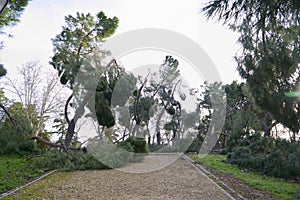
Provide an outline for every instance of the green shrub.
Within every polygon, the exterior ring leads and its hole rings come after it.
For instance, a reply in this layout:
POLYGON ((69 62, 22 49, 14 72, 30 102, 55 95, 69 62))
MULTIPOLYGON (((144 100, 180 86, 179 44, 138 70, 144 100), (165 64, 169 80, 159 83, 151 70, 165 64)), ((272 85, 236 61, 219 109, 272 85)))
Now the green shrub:
POLYGON ((89 152, 85 153, 81 151, 71 152, 70 156, 69 154, 68 156, 65 152, 60 152, 56 149, 52 149, 54 150, 50 150, 42 155, 42 159, 38 159, 36 162, 38 161, 40 166, 44 165, 44 168, 47 168, 47 170, 51 170, 56 169, 63 171, 85 170, 89 170, 106 169, 109 167, 105 165, 98 160, 90 153, 89 152))
POLYGON ((149 153, 149 150, 148 150, 146 142, 144 137, 128 137, 125 141, 125 143, 129 143, 133 148, 133 152, 136 153, 149 153))
POLYGON ((255 169, 263 174, 275 177, 286 178, 291 178, 295 177, 300 178, 300 141, 292 143, 284 139, 264 138, 257 135, 259 134, 255 134, 250 136, 246 137, 239 142, 239 146, 235 147, 232 151, 227 154, 227 160, 229 163, 238 165, 242 167, 255 169))
POLYGON ((186 151, 187 152, 196 153, 194 152, 199 153, 200 148, 202 143, 198 138, 195 138, 190 145, 186 151))
POLYGON ((98 160, 110 168, 115 168, 123 166, 129 162, 130 156, 131 156, 129 152, 121 148, 119 148, 111 143, 99 142, 93 142, 95 143, 90 143, 87 148, 90 153, 98 160))
POLYGON ((295 194, 293 198, 293 200, 299 200, 300 198, 300 187, 296 189, 295 194))
POLYGON ((139 162, 143 161, 144 157, 149 153, 149 150, 146 143, 145 138, 141 137, 134 137, 130 136, 132 137, 128 137, 125 141, 118 144, 118 147, 128 152, 132 152, 133 153, 129 153, 129 162, 139 162))
POLYGON ((162 146, 160 145, 155 145, 153 144, 148 146, 149 152, 155 152, 162 148, 162 146))

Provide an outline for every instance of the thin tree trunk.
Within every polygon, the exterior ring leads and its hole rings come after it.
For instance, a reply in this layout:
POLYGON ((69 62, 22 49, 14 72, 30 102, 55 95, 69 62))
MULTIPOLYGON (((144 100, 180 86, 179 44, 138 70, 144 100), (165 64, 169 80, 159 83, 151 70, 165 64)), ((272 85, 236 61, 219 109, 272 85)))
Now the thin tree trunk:
POLYGON ((160 145, 161 143, 161 139, 160 126, 160 122, 162 118, 165 111, 164 107, 160 112, 157 119, 156 126, 156 133, 157 145, 160 145))
POLYGON ((73 97, 73 94, 68 97, 67 102, 66 100, 64 115, 65 113, 66 122, 68 123, 68 127, 67 132, 64 143, 65 147, 68 149, 71 145, 72 140, 74 135, 75 129, 76 124, 78 120, 84 112, 84 107, 87 103, 91 97, 91 93, 87 93, 84 98, 78 105, 78 107, 75 112, 74 116, 72 120, 69 119, 68 114, 68 106, 70 102, 73 97))
POLYGON ((270 137, 271 135, 271 130, 277 123, 275 122, 270 124, 271 118, 270 114, 268 113, 266 113, 264 118, 262 122, 262 126, 264 133, 264 137, 270 137))
POLYGON ((15 125, 14 121, 9 112, 5 107, 4 105, 0 103, 0 106, 9 118, 13 126, 15 126, 15 125))

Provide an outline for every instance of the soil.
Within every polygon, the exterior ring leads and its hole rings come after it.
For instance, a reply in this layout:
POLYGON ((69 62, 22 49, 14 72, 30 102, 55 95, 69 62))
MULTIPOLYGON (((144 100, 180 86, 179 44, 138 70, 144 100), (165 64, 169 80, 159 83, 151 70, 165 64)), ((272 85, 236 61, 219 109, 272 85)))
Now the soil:
POLYGON ((233 192, 225 187, 221 185, 222 188, 224 189, 235 198, 238 200, 240 199, 255 200, 264 200, 269 199, 267 200, 274 199, 278 199, 267 193, 263 191, 257 190, 251 187, 244 182, 238 179, 226 174, 217 172, 211 169, 206 169, 224 183, 230 188, 234 191, 235 192, 233 192), (243 198, 240 197, 240 195, 243 197, 243 198))

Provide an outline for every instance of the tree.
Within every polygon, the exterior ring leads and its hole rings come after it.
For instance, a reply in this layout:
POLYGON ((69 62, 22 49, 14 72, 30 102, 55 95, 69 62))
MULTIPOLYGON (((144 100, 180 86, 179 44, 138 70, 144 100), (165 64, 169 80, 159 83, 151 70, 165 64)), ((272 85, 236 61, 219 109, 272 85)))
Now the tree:
POLYGON ((238 145, 240 140, 245 137, 257 133, 261 132, 263 130, 260 122, 264 117, 264 113, 256 106, 255 101, 249 90, 249 88, 246 83, 238 83, 234 81, 230 84, 225 85, 226 99, 227 99, 226 118, 224 126, 224 134, 229 137, 226 142, 226 151, 230 152, 238 145))
MULTIPOLYGON (((99 46, 103 40, 114 33, 118 24, 118 20, 116 17, 112 18, 108 18, 103 12, 99 12, 95 18, 90 14, 83 14, 77 13, 75 17, 69 15, 65 17, 66 26, 63 26, 63 31, 53 39, 54 55, 50 63, 58 72, 60 78, 60 82, 64 85, 66 85, 71 89, 83 87, 85 91, 91 84, 93 85, 98 84, 87 78, 84 85, 76 85, 76 78, 79 73, 85 73, 87 77, 95 72, 103 70, 103 64, 101 64, 101 56, 105 56, 108 52, 99 51, 99 46), (95 59, 95 54, 102 54, 95 59)), ((75 126, 78 120, 84 113, 84 109, 91 97, 91 92, 89 93, 83 93, 83 95, 80 99, 73 117, 69 119, 68 112, 68 108, 74 95, 74 92, 67 100, 65 106, 65 116, 68 127, 63 146, 67 152, 70 147, 72 139, 74 135, 75 126)), ((111 63, 106 66, 110 67, 111 63)))
MULTIPOLYGON (((172 117, 170 122, 172 125, 172 129, 173 133, 172 140, 176 137, 176 132, 179 130, 181 113, 181 107, 180 102, 176 100, 174 96, 175 92, 181 92, 179 88, 181 83, 181 79, 179 78, 180 74, 178 68, 179 63, 177 59, 176 59, 171 56, 166 56, 164 61, 159 70, 157 77, 154 76, 150 82, 150 87, 147 88, 147 90, 152 91, 152 97, 156 96, 160 109, 157 115, 156 132, 157 144, 160 145, 161 141, 161 136, 160 127, 163 116, 166 111, 172 117)), ((183 100, 185 95, 181 93, 183 100)))
POLYGON ((206 150, 213 149, 219 140, 220 135, 224 135, 221 129, 222 127, 222 118, 225 107, 224 102, 225 95, 222 83, 218 82, 210 83, 206 81, 200 87, 200 89, 193 89, 192 91, 193 95, 198 96, 198 102, 199 102, 197 110, 194 112, 199 113, 200 117, 199 121, 197 125, 198 132, 197 139, 199 144, 205 145, 206 150), (209 137, 206 136, 210 133, 209 137))
POLYGON ((9 26, 13 26, 17 24, 20 20, 20 17, 25 8, 28 4, 29 1, 27 0, 16 0, 12 1, 8 1, 8 3, 4 9, 0 16, 0 29, 2 32, 3 34, 3 28, 9 26))
POLYGON ((19 79, 13 79, 7 78, 5 91, 6 91, 12 96, 18 99, 18 100, 22 105, 22 107, 26 115, 27 120, 30 122, 30 126, 34 133, 33 136, 39 136, 43 135, 44 138, 49 138, 46 133, 44 129, 47 122, 54 116, 62 112, 62 108, 63 104, 62 100, 63 96, 63 88, 60 86, 58 77, 53 72, 48 70, 44 71, 43 67, 40 63, 36 61, 32 61, 24 64, 19 70, 19 79))
POLYGON ((15 102, 11 104, 11 105, 8 109, 9 112, 16 122, 15 125, 12 125, 6 116, 2 122, 0 128, 1 135, 0 140, 0 155, 7 154, 21 154, 27 152, 32 152, 36 150, 36 146, 34 142, 29 140, 27 140, 33 136, 33 131, 30 126, 30 121, 28 121, 26 117, 26 113, 23 109, 22 104, 19 102, 15 102))
MULTIPOLYGON (((13 1, 8 1, 8 3, 4 9, 0 16, 0 34, 6 34, 4 30, 3 29, 8 26, 15 26, 20 20, 21 15, 28 4, 28 0, 15 0, 13 1)), ((0 77, 4 76, 6 73, 6 71, 3 65, 1 63, 0 68, 0 77)), ((2 40, 0 44, 0 49, 2 49, 4 47, 3 42, 2 40)))
POLYGON ((217 0, 209 3, 203 10, 208 17, 217 16, 219 20, 223 20, 226 23, 231 23, 229 26, 240 33, 239 41, 243 48, 242 54, 236 57, 238 65, 238 70, 242 78, 246 79, 249 88, 258 106, 266 113, 261 126, 264 128, 265 136, 270 136, 270 130, 277 122, 282 124, 292 130, 294 134, 292 140, 295 140, 295 134, 299 132, 300 126, 299 122, 300 118, 299 107, 299 101, 295 98, 290 98, 285 95, 288 92, 299 90, 298 86, 300 78, 299 72, 300 68, 299 28, 300 22, 300 5, 299 1, 291 0, 265 1, 261 0, 223 1, 217 0))
MULTIPOLYGON (((2 30, 6 27, 9 26, 13 26, 17 24, 20 20, 20 17, 21 15, 28 3, 28 0, 16 0, 12 1, 8 1, 7 5, 5 7, 0 15, 0 34, 4 34, 6 33, 2 30)), ((0 64, 0 78, 6 75, 7 72, 3 65, 4 64, 0 64)), ((3 102, 0 102, 0 106, 8 116, 10 119, 12 123, 14 123, 8 111, 2 103, 3 102)), ((0 51, 3 47, 3 41, 1 41, 0 44, 0 51)))

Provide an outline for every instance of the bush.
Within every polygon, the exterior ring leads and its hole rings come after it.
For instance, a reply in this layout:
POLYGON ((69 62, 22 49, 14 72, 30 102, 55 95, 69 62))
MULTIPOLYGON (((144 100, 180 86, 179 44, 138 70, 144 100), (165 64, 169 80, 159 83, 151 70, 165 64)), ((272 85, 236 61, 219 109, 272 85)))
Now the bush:
POLYGON ((300 198, 300 188, 297 188, 294 195, 293 200, 299 200, 300 198))
POLYGON ((196 153, 194 152, 199 153, 200 148, 202 143, 198 138, 195 138, 190 145, 186 151, 187 152, 194 153, 196 153))
POLYGON ((266 175, 282 178, 293 178, 300 179, 300 141, 292 143, 284 139, 264 138, 256 134, 251 136, 246 137, 240 141, 239 146, 233 148, 233 151, 227 154, 227 160, 229 163, 238 165, 242 167, 254 169, 266 175))
POLYGON ((95 142, 97 143, 93 143, 89 144, 87 148, 90 153, 98 160, 110 168, 115 168, 123 166, 128 163, 131 156, 131 154, 127 151, 121 148, 119 148, 111 143, 99 142, 95 142))
POLYGON ((88 153, 84 153, 81 151, 73 152, 72 151, 70 155, 68 155, 64 152, 60 152, 56 149, 52 149, 54 150, 50 150, 42 155, 42 159, 35 159, 35 162, 40 162, 35 164, 41 166, 39 167, 47 168, 47 170, 51 170, 56 169, 63 171, 85 170, 89 170, 106 169, 109 167, 103 164, 95 158, 92 154, 88 153))
POLYGON ((133 152, 128 154, 130 154, 129 158, 129 162, 139 162, 143 161, 144 157, 149 153, 149 150, 146 143, 145 138, 141 137, 134 137, 130 136, 132 137, 128 137, 125 141, 118 144, 118 147, 128 152, 133 152))

